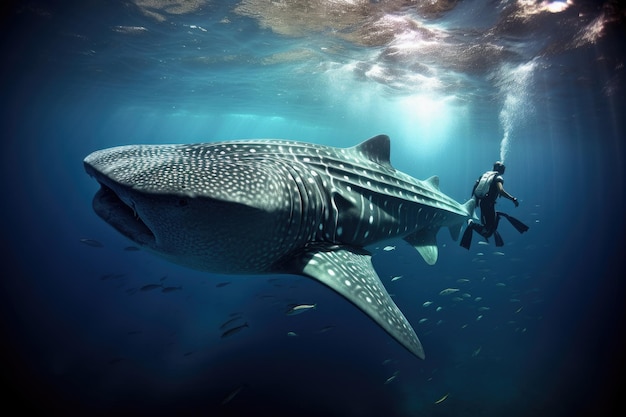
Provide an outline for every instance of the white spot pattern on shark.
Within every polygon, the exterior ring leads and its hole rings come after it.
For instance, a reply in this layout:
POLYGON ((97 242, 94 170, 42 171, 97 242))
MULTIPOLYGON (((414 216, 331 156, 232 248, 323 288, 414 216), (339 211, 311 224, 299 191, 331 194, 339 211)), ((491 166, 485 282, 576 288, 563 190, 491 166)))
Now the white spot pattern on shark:
POLYGON ((351 148, 339 148, 293 141, 265 139, 181 145, 128 145, 97 151, 84 158, 85 170, 102 185, 92 201, 97 214, 136 244, 176 263, 209 272, 237 274, 288 273, 308 276, 332 288, 354 304, 417 357, 424 358, 423 348, 410 324, 389 296, 374 269, 365 247, 393 238, 402 238, 416 248, 428 264, 434 264, 438 256, 436 234, 440 227, 448 227, 455 241, 467 219, 474 215, 474 199, 462 205, 439 191, 439 179, 435 177, 420 181, 394 169, 390 162, 390 142, 387 136, 379 135, 351 148))

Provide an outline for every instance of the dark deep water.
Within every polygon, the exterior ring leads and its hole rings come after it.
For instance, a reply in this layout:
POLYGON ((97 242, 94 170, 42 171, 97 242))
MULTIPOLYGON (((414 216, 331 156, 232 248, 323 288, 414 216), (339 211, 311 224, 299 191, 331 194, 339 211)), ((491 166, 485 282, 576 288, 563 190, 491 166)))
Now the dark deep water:
POLYGON ((618 2, 466 1, 462 2, 360 1, 114 1, 92 0, 53 5, 32 0, 1 6, 2 16, 2 210, 2 253, 6 263, 1 289, 4 404, 48 415, 250 415, 416 416, 544 416, 596 415, 623 410, 624 334, 624 222, 625 12, 618 2), (253 138, 283 138, 346 147, 383 132, 392 139, 391 159, 394 167, 421 180, 439 174, 442 191, 460 202, 467 200, 473 181, 497 159, 506 159, 505 188, 521 200, 518 209, 503 199, 498 206, 532 227, 521 236, 505 221, 500 228, 506 246, 479 245, 477 237, 468 253, 443 230, 439 235, 439 262, 429 267, 405 241, 392 242, 396 250, 374 249, 373 262, 379 276, 420 337, 426 351, 426 361, 416 359, 344 298, 310 279, 297 276, 218 276, 185 269, 139 250, 94 214, 90 203, 99 185, 84 173, 81 159, 96 149, 131 143, 178 143, 253 138), (235 314, 250 326, 224 339, 220 326, 235 314), (317 309, 295 316, 284 315, 290 303, 317 303, 317 309), (457 294, 440 296, 440 290, 459 287, 457 294), (80 239, 93 239, 103 246, 88 245, 80 239))

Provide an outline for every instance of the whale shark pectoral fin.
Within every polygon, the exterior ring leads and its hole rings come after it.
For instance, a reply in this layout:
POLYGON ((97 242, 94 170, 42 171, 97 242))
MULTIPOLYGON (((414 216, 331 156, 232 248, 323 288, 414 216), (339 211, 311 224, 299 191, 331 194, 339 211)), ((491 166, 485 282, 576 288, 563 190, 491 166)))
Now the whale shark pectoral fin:
POLYGON ((463 225, 463 223, 460 223, 460 224, 452 226, 449 226, 449 229, 450 235, 453 241, 457 241, 460 235, 463 225))
POLYGON ((375 271, 371 262, 371 256, 362 250, 340 246, 334 246, 327 248, 311 248, 292 262, 290 266, 291 272, 301 274, 312 278, 324 284, 340 294, 355 305, 372 319, 401 344, 412 353, 421 359, 425 358, 424 350, 415 332, 406 318, 390 297, 375 271))
POLYGON ((421 255, 427 264, 433 265, 437 262, 438 256, 438 249, 436 239, 438 229, 424 229, 404 237, 404 240, 413 246, 421 255))

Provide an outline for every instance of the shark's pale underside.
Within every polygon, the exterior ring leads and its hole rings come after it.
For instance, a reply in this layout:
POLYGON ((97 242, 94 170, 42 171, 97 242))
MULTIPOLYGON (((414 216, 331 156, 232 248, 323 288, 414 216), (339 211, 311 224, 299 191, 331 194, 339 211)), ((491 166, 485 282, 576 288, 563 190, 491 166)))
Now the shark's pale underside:
POLYGON ((128 145, 96 151, 84 159, 85 170, 102 185, 93 200, 93 208, 99 216, 135 243, 176 263, 215 273, 238 274, 288 273, 308 276, 328 286, 349 300, 416 356, 425 358, 423 348, 412 327, 390 297, 372 266, 371 255, 365 248, 378 242, 392 238, 402 238, 417 249, 428 264, 434 264, 438 256, 436 235, 441 226, 448 227, 455 241, 465 221, 474 215, 474 200, 461 204, 439 191, 437 176, 420 181, 394 169, 390 163, 390 142, 387 136, 379 135, 351 148, 339 148, 286 140, 250 140, 181 145, 128 145))

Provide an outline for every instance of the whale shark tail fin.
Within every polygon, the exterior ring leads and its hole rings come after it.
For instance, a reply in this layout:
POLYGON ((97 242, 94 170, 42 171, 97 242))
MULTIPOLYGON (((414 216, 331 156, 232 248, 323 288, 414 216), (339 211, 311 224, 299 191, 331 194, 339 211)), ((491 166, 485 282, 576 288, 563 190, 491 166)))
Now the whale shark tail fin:
MULTIPOLYGON (((478 221, 478 219, 475 215, 476 203, 476 198, 471 198, 465 202, 463 206, 466 211, 468 216, 471 220, 478 221)), ((464 223, 461 222, 457 224, 449 226, 449 229, 452 240, 457 241, 460 235, 463 228, 464 223)), ((464 233, 464 238, 467 243, 469 238, 470 245, 471 243, 471 233, 468 238, 464 233)), ((463 246, 463 240, 460 245, 463 246)))
POLYGON ((477 219, 474 214, 476 207, 476 199, 472 197, 463 204, 463 206, 467 211, 468 214, 470 218, 474 218, 477 219))

